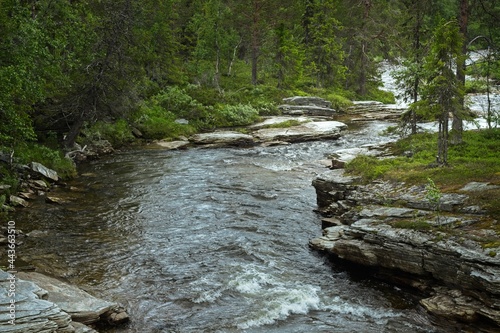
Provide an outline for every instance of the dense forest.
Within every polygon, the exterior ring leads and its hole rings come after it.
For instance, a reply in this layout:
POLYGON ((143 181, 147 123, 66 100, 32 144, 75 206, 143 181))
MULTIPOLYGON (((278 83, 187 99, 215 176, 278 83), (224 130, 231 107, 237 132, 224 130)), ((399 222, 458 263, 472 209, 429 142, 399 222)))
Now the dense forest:
POLYGON ((415 102, 406 117, 414 132, 416 119, 426 115, 438 119, 448 129, 448 112, 453 113, 453 129, 459 129, 464 92, 489 90, 500 77, 498 46, 500 41, 500 2, 492 0, 239 0, 0 0, 0 152, 12 159, 26 159, 38 154, 55 163, 64 163, 60 149, 71 149, 75 143, 102 136, 119 145, 133 140, 132 128, 140 131, 145 139, 173 138, 219 127, 244 125, 255 121, 259 115, 277 114, 276 104, 285 96, 313 94, 328 98, 338 109, 355 99, 373 99, 389 102, 392 97, 380 90, 379 67, 382 60, 402 63, 405 69, 398 73, 398 79, 408 101, 415 102), (474 66, 466 66, 466 53, 473 49, 486 51, 484 60, 474 66), (472 72, 484 79, 465 86, 465 75, 472 72))

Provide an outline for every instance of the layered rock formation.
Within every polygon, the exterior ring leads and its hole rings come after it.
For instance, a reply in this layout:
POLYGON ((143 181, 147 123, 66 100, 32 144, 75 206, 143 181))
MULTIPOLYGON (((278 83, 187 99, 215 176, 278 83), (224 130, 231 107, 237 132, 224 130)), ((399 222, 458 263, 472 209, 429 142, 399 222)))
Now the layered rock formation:
POLYGON ((443 193, 438 212, 435 206, 427 199, 425 186, 408 186, 379 181, 364 186, 354 177, 345 176, 343 169, 327 171, 312 182, 317 194, 318 211, 325 216, 323 223, 323 236, 310 241, 310 246, 315 249, 328 252, 337 258, 373 269, 372 273, 382 279, 410 286, 423 291, 427 298, 421 300, 421 304, 432 313, 459 321, 474 322, 486 319, 500 327, 500 251, 500 238, 497 233, 498 227, 495 219, 484 214, 482 209, 469 203, 468 191, 492 185, 469 184, 459 193, 443 193))
POLYGON ((331 108, 331 102, 319 97, 311 96, 296 96, 292 97, 283 99, 284 104, 279 106, 279 109, 282 110, 283 114, 290 115, 299 116, 303 115, 312 116, 327 116, 332 117, 337 111, 331 108))
POLYGON ((84 291, 59 280, 34 272, 26 273, 22 272, 12 275, 0 269, 0 331, 12 333, 72 333, 97 332, 86 325, 101 322, 112 325, 118 325, 128 320, 128 314, 118 304, 99 299, 90 295, 84 291))

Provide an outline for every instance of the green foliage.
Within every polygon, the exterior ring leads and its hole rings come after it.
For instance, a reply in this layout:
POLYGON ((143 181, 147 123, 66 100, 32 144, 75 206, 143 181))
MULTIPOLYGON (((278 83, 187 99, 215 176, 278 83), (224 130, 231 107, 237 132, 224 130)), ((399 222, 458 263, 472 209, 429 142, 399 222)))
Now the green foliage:
POLYGON ((149 103, 154 106, 158 106, 170 112, 179 118, 185 118, 189 120, 193 120, 203 118, 208 109, 193 98, 183 89, 177 86, 173 86, 165 89, 153 97, 149 103))
POLYGON ((344 96, 335 93, 331 93, 326 96, 326 99, 332 103, 332 107, 333 109, 342 111, 349 107, 353 105, 352 101, 344 96))
POLYGON ((9 185, 12 187, 6 191, 5 190, 6 195, 9 195, 16 192, 19 186, 19 181, 15 172, 4 163, 0 163, 0 178, 1 180, 0 185, 9 185))
POLYGON ((297 126, 303 123, 297 120, 292 119, 290 120, 286 120, 286 121, 268 125, 263 128, 287 128, 295 126, 297 126))
POLYGON ((178 116, 158 105, 154 101, 149 104, 151 105, 144 104, 139 108, 138 112, 134 115, 135 119, 134 123, 142 133, 146 139, 154 139, 177 138, 181 136, 189 135, 195 132, 194 128, 188 124, 180 124, 175 122, 178 116))
POLYGON ((327 87, 337 85, 345 79, 347 69, 344 64, 345 53, 343 47, 344 40, 340 33, 343 29, 343 25, 339 19, 338 10, 338 4, 334 1, 330 0, 324 1, 315 0, 310 2, 308 10, 312 13, 308 23, 310 24, 309 35, 310 40, 307 46, 307 70, 310 76, 316 81, 316 85, 320 87, 327 87))
POLYGON ((392 92, 376 88, 371 88, 373 89, 369 89, 368 93, 364 96, 361 96, 369 100, 372 100, 381 102, 385 104, 394 104, 395 102, 395 97, 393 93, 392 92))
POLYGON ((360 155, 350 162, 345 167, 346 171, 356 175, 362 176, 363 180, 367 182, 380 178, 385 175, 388 171, 393 169, 398 164, 399 160, 397 159, 393 159, 379 160, 375 157, 363 155, 360 155))
POLYGON ((281 23, 277 28, 272 31, 274 34, 273 38, 275 43, 274 63, 273 70, 275 73, 277 80, 277 87, 280 88, 291 87, 296 82, 301 80, 304 74, 305 50, 298 37, 299 33, 299 26, 286 27, 285 23, 281 23))
POLYGON ((229 105, 219 105, 214 109, 213 116, 215 119, 215 123, 220 127, 224 127, 243 126, 252 124, 259 120, 259 113, 257 109, 250 105, 239 104, 235 105, 229 105))
POLYGON ((431 178, 427 178, 427 184, 425 188, 426 192, 425 196, 434 211, 438 213, 437 218, 439 224, 440 216, 440 206, 442 194, 438 187, 436 186, 434 182, 431 178))

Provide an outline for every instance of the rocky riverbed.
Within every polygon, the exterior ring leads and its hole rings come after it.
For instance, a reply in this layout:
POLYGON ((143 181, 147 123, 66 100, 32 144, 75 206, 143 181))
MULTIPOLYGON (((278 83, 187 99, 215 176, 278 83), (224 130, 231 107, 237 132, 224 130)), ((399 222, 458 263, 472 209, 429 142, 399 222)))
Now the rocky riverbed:
MULTIPOLYGON (((335 257, 370 268, 373 275, 392 282, 417 288, 426 296, 420 302, 429 312, 454 320, 469 322, 487 321, 493 324, 493 332, 500 321, 498 294, 498 261, 496 244, 500 244, 496 232, 496 221, 484 214, 483 208, 468 203, 468 192, 492 190, 493 185, 472 183, 455 193, 443 194, 439 219, 426 198, 424 187, 409 187, 402 184, 376 183, 364 185, 355 178, 345 176, 341 170, 331 170, 318 177, 314 182, 318 197, 318 210, 323 216, 324 236, 310 241, 311 247, 331 254, 335 257)), ((286 116, 269 118, 249 128, 245 132, 223 131, 201 134, 180 141, 155 143, 159 148, 176 150, 191 147, 252 147, 285 146, 293 142, 328 139, 338 139, 346 128, 345 124, 332 119, 337 112, 316 99, 291 98, 282 108, 286 116), (280 128, 280 124, 290 123, 292 119, 294 126, 280 128)), ((77 315, 74 307, 84 299, 95 299, 74 290, 66 293, 79 295, 79 299, 72 299, 61 303, 59 286, 63 284, 59 279, 45 285, 47 278, 34 273, 23 273, 17 277, 25 302, 41 305, 34 316, 21 317, 27 323, 41 325, 29 332, 91 332, 92 329, 75 322, 92 324, 98 321, 121 323, 129 317, 117 304, 100 300, 105 306, 95 306, 77 315)), ((10 204, 17 202, 26 207, 35 196, 45 196, 47 203, 65 205, 64 199, 50 194, 48 185, 58 183, 57 174, 38 165, 31 165, 27 194, 11 197, 10 204)), ((400 111, 371 102, 356 103, 351 112, 360 120, 393 119, 400 111), (366 109, 378 107, 377 113, 366 109)), ((340 167, 359 153, 379 155, 385 153, 378 145, 364 145, 353 149, 336 150, 334 167, 340 167)), ((71 153, 76 159, 84 157, 89 147, 79 148, 71 153)), ((3 275, 2 288, 9 288, 9 275, 3 275)), ((4 317, 0 316, 0 322, 8 323, 7 311, 4 317)))
POLYGON ((371 274, 384 280, 418 289, 423 293, 420 304, 430 312, 438 316, 462 322, 488 324, 484 331, 498 332, 500 328, 500 239, 498 235, 498 222, 494 217, 486 215, 482 208, 470 203, 469 196, 472 192, 493 190, 499 187, 486 183, 470 183, 455 193, 442 193, 439 213, 427 198, 425 186, 409 186, 400 183, 378 182, 363 185, 359 179, 346 175, 343 169, 335 169, 318 176, 313 182, 317 195, 318 210, 323 216, 323 236, 310 240, 310 247, 331 254, 333 258, 371 269, 371 274))

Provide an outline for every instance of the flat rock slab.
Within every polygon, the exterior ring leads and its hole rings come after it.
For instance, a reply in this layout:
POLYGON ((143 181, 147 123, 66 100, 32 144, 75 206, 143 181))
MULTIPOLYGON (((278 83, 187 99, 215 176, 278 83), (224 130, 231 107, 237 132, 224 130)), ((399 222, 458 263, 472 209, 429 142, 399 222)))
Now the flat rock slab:
POLYGON ((249 126, 250 129, 254 129, 256 130, 268 127, 269 126, 277 125, 285 123, 291 121, 295 121, 300 123, 304 123, 312 121, 312 119, 307 117, 301 117, 282 116, 278 117, 273 117, 266 119, 262 122, 249 126))
POLYGON ((468 192, 481 191, 491 190, 500 188, 500 186, 496 185, 493 185, 489 183, 477 182, 470 182, 460 189, 460 191, 468 192))
POLYGON ((281 105, 277 107, 285 114, 297 116, 303 115, 314 116, 332 116, 336 114, 336 110, 331 108, 311 105, 281 105))
POLYGON ((109 302, 95 297, 76 287, 54 278, 35 272, 19 272, 18 277, 24 280, 32 281, 37 285, 48 292, 48 296, 47 300, 58 305, 63 311, 71 315, 72 320, 86 324, 90 324, 100 320, 100 316, 118 306, 116 303, 109 302))
POLYGON ((194 144, 203 145, 228 146, 250 146, 254 145, 254 138, 250 135, 232 131, 219 131, 221 132, 203 133, 194 135, 190 139, 194 144))
POLYGON ((15 326, 8 322, 12 320, 9 307, 13 298, 9 296, 9 291, 13 289, 11 286, 13 281, 11 274, 0 270, 0 331, 12 333, 71 333, 75 331, 71 321, 70 315, 65 312, 57 305, 50 301, 46 300, 47 292, 31 281, 27 281, 16 279, 15 286, 15 326))
POLYGON ((32 162, 31 165, 31 169, 35 172, 53 181, 57 182, 59 179, 57 172, 53 170, 48 168, 37 162, 32 162))
POLYGON ((277 141, 296 142, 325 139, 336 139, 340 137, 341 131, 347 128, 346 124, 336 121, 323 121, 319 122, 310 122, 296 126, 294 126, 287 128, 276 128, 260 129, 252 134, 259 140, 264 142, 271 141, 277 141))
POLYGON ((287 104, 305 106, 309 105, 310 106, 318 106, 328 108, 330 108, 332 104, 328 101, 320 97, 312 96, 294 96, 292 97, 285 98, 284 97, 283 102, 287 104))
POLYGON ((190 143, 189 141, 159 141, 154 143, 160 147, 165 148, 169 150, 186 149, 187 147, 190 143))

